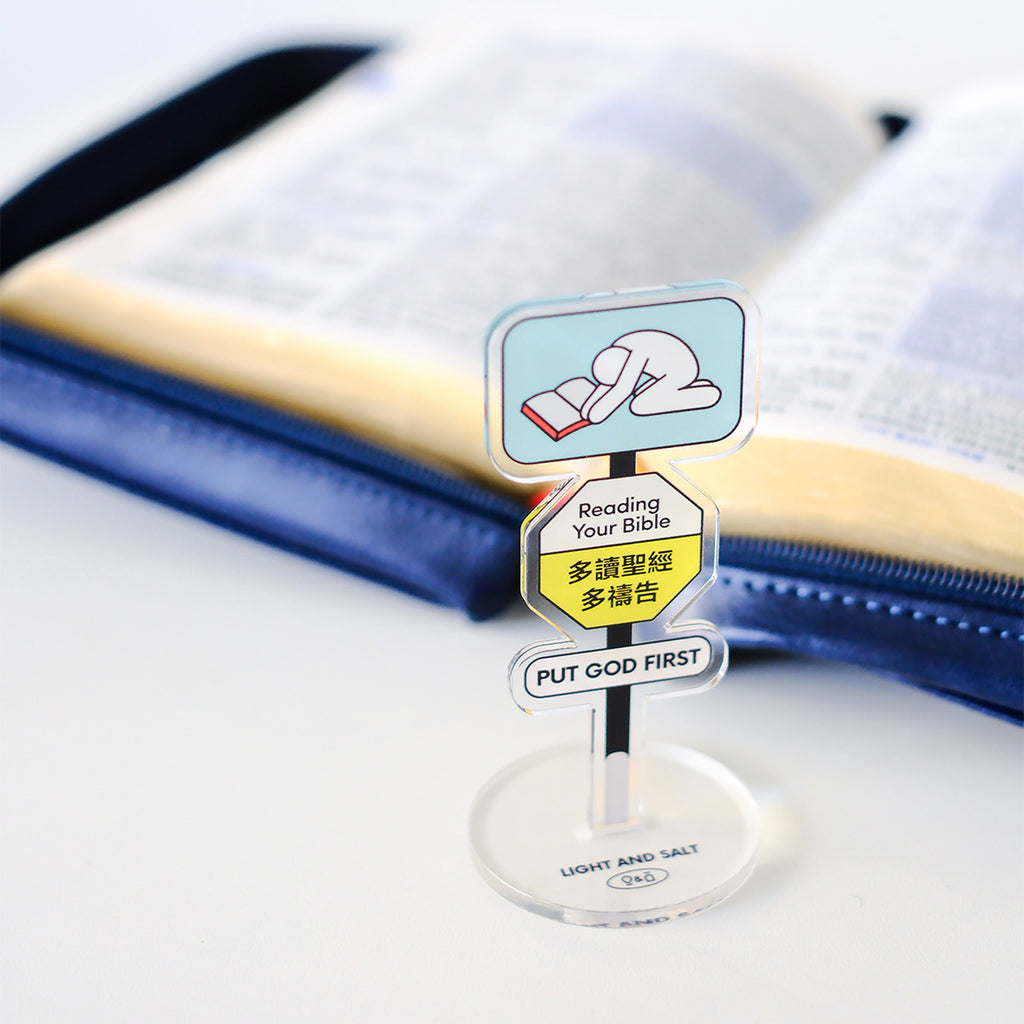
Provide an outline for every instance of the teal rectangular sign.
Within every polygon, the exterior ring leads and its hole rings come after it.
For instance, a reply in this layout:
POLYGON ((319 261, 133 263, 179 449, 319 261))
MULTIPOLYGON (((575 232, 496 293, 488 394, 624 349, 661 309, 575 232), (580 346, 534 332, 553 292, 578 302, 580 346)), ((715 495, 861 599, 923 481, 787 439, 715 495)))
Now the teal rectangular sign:
POLYGON ((672 290, 662 290, 658 302, 650 291, 637 303, 624 294, 619 306, 559 311, 546 304, 525 310, 505 332, 501 347, 501 442, 506 458, 522 466, 593 457, 621 451, 639 451, 718 443, 736 433, 741 423, 744 397, 746 312, 731 295, 672 299, 672 290))

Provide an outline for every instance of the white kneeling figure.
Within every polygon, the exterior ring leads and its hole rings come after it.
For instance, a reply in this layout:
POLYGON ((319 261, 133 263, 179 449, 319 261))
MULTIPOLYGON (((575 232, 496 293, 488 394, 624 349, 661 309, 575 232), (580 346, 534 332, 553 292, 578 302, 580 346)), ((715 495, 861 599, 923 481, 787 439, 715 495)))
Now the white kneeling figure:
POLYGON ((655 330, 628 332, 597 354, 591 367, 598 385, 581 410, 584 417, 594 424, 602 422, 630 398, 629 410, 636 415, 645 416, 707 408, 716 404, 722 395, 720 389, 709 381, 698 378, 699 366, 692 349, 681 339, 667 332, 655 330), (648 379, 640 383, 645 374, 648 379))

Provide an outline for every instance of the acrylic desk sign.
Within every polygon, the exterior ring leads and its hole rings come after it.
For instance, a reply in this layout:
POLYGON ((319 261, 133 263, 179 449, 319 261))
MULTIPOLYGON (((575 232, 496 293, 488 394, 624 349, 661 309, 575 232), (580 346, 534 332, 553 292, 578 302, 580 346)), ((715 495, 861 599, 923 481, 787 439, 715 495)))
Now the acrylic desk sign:
POLYGON ((471 826, 474 856, 483 875, 500 893, 536 913, 583 926, 627 927, 665 921, 711 907, 737 889, 754 869, 759 831, 757 808, 746 787, 727 769, 703 755, 682 748, 643 749, 643 721, 649 698, 706 691, 720 680, 728 666, 726 641, 710 622, 679 622, 682 611, 715 580, 719 518, 715 504, 674 469, 677 462, 728 455, 748 440, 755 421, 760 317, 751 297, 728 281, 599 294, 514 306, 497 318, 487 341, 487 437, 490 456, 502 474, 519 481, 564 478, 564 483, 523 523, 522 593, 528 605, 565 635, 530 645, 515 656, 508 671, 514 700, 529 713, 576 707, 589 709, 592 731, 589 747, 549 750, 511 765, 488 783, 475 802, 471 826), (640 452, 662 452, 670 475, 636 469, 640 452))

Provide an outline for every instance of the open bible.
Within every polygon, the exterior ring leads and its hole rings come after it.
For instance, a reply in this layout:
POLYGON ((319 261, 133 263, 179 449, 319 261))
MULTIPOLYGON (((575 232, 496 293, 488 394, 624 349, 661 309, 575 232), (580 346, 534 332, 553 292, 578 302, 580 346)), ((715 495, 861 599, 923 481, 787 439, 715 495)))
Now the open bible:
MULTIPOLYGON (((873 118, 820 86, 760 62, 640 33, 583 33, 535 29, 431 41, 367 59, 309 101, 173 184, 14 266, 0 281, 6 345, 4 430, 8 439, 88 469, 104 461, 101 400, 75 393, 96 444, 80 457, 62 455, 84 435, 59 413, 53 374, 78 372, 91 386, 176 396, 164 438, 201 443, 202 430, 173 431, 175 409, 187 407, 258 437, 323 460, 347 437, 411 461, 415 492, 478 485, 495 495, 488 527, 514 530, 501 482, 483 452, 481 346, 491 316, 513 301, 692 280, 737 279, 759 298, 765 322, 759 428, 740 454, 686 470, 720 504, 724 559, 752 573, 827 580, 816 614, 846 587, 860 595, 831 609, 844 637, 830 643, 827 625, 735 620, 740 641, 857 657, 876 646, 874 664, 955 692, 974 668, 1001 682, 976 700, 1005 708, 1020 702, 1009 679, 1020 653, 1019 607, 1024 587, 1024 384, 1021 355, 1024 147, 1024 87, 1010 83, 942 101, 887 147, 873 118), (870 604, 888 608, 921 655, 900 662, 903 638, 876 633, 880 617, 850 617, 870 604)), ((522 412, 554 438, 585 427, 588 378, 577 377, 529 401, 522 412)), ((216 484, 196 481, 182 507, 286 545, 290 510, 275 508, 275 527, 234 516, 221 472, 216 484)), ((138 474, 162 435, 145 416, 122 418, 113 437, 124 466, 125 430, 139 430, 138 474)), ((190 472, 183 455, 158 483, 106 468, 96 472, 157 497, 190 472)), ((282 473, 282 490, 306 486, 284 456, 248 472, 282 473)), ((331 526, 323 521, 290 546, 318 557, 331 526)), ((357 570, 426 595, 392 563, 357 570)), ((496 557, 483 551, 472 572, 494 571, 496 557)), ((213 456, 230 466, 231 445, 223 441, 213 456)), ((763 607, 786 596, 761 589, 763 607)))
POLYGON ((579 429, 589 425, 590 421, 583 413, 583 407, 593 394, 598 384, 588 378, 578 377, 564 382, 553 390, 542 392, 525 400, 521 412, 554 440, 558 440, 579 429))

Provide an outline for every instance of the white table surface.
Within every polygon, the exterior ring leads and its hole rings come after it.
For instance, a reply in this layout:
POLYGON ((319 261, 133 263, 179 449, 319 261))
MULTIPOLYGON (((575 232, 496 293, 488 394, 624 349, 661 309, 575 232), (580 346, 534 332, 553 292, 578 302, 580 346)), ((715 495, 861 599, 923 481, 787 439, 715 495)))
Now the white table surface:
MULTIPOLYGON (((741 660, 714 692, 657 705, 652 733, 715 755, 754 786, 767 820, 763 863, 740 893, 708 913, 661 927, 608 932, 564 926, 530 915, 495 895, 474 872, 467 841, 469 804, 484 781, 510 761, 546 746, 586 739, 582 715, 523 716, 510 702, 503 677, 510 656, 547 627, 519 609, 485 625, 248 541, 5 447, 0 452, 2 682, 0 848, 0 1015, 10 1021, 903 1021, 1019 1020, 1024 841, 1020 730, 857 668, 798 659, 741 660)), ((130 110, 144 90, 179 81, 222 56, 281 37, 391 30, 425 20, 430 9, 411 3, 351 4, 347 22, 328 3, 184 5, 160 10, 109 2, 20 12, 4 33, 3 123, 9 140, 8 185, 80 133, 130 110)), ((803 17, 797 3, 775 5, 775 21, 752 2, 728 10, 745 34, 857 79, 865 100, 913 106, 946 88, 1015 67, 1021 13, 988 0, 944 24, 930 9, 870 2, 848 12, 803 17)))

